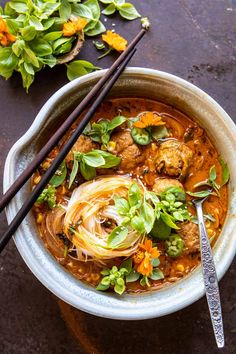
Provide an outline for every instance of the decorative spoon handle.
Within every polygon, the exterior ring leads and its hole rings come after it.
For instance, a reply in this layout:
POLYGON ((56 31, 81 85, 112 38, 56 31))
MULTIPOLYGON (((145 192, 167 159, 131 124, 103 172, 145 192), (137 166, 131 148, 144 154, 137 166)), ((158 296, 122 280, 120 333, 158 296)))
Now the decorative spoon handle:
POLYGON ((207 300, 214 332, 216 341, 218 348, 224 347, 224 333, 222 316, 221 305, 217 276, 213 257, 205 225, 202 207, 203 200, 196 201, 195 199, 194 204, 195 204, 198 218, 198 224, 200 237, 201 247, 201 257, 202 269, 207 300))

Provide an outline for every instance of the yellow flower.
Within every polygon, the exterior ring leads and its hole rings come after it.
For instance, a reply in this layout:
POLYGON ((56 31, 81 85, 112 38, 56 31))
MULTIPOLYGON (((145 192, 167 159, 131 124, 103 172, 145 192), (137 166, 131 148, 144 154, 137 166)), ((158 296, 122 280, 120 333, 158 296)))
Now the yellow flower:
POLYGON ((127 40, 120 36, 120 35, 109 30, 105 33, 107 34, 103 34, 102 37, 103 41, 107 43, 109 46, 111 48, 119 52, 121 52, 125 50, 127 46, 127 40))
POLYGON ((162 121, 162 117, 157 114, 158 113, 152 112, 145 112, 143 113, 142 113, 138 121, 134 122, 133 125, 134 127, 141 128, 145 128, 151 126, 156 126, 165 125, 165 122, 162 121))
POLYGON ((152 274, 153 270, 152 260, 159 257, 160 256, 160 252, 158 251, 157 247, 152 247, 152 241, 148 239, 145 239, 144 243, 140 244, 139 245, 139 250, 134 254, 133 258, 135 265, 135 267, 136 271, 145 276, 148 276, 152 274))
POLYGON ((86 19, 82 18, 76 18, 78 19, 74 19, 70 20, 63 25, 63 35, 67 37, 73 36, 73 35, 77 34, 77 33, 82 31, 87 24, 88 22, 86 19))
POLYGON ((14 35, 10 34, 6 23, 3 18, 0 17, 0 43, 2 46, 6 46, 10 44, 11 42, 15 42, 16 41, 16 37, 14 35))

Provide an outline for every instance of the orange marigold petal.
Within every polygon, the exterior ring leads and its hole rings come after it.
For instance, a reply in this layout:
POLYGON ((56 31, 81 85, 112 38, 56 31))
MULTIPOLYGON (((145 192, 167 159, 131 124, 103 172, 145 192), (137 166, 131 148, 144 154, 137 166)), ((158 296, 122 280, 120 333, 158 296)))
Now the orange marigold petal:
POLYGON ((8 32, 8 28, 6 23, 3 18, 0 17, 0 33, 7 32, 8 32))
POLYGON ((88 22, 86 19, 82 18, 78 18, 77 25, 77 31, 82 31, 87 24, 88 22))
POLYGON ((16 41, 16 37, 13 35, 9 33, 8 32, 6 36, 8 40, 8 41, 13 42, 15 42, 16 41))
POLYGON ((140 116, 139 121, 135 122, 134 122, 133 126, 136 127, 141 128, 145 128, 151 126, 156 126, 165 125, 165 123, 166 122, 162 121, 162 117, 157 114, 158 113, 152 112, 145 112, 140 116))
POLYGON ((104 34, 102 36, 103 41, 107 43, 111 48, 119 52, 121 52, 125 50, 127 46, 127 40, 118 34, 109 30, 104 34))

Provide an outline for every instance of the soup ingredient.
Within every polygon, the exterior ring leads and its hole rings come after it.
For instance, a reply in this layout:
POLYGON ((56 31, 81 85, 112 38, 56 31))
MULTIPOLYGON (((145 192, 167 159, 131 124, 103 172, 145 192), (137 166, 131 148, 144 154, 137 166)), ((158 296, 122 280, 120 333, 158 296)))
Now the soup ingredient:
POLYGON ((167 136, 168 136, 168 132, 166 128, 165 126, 164 128, 165 122, 162 121, 162 117, 155 112, 151 112, 147 111, 142 113, 135 118, 133 120, 131 132, 132 137, 135 142, 140 145, 148 145, 151 141, 152 139, 157 140, 158 140, 167 136))
MULTIPOLYGON (((178 187, 182 190, 183 190, 183 186, 178 180, 174 179, 162 178, 160 178, 154 182, 156 183, 154 184, 152 189, 155 193, 159 195, 163 192, 165 192, 168 188, 173 187, 178 187)), ((185 201, 185 196, 184 199, 185 201)))
POLYGON ((151 240, 146 238, 144 242, 144 243, 138 245, 138 249, 136 253, 134 254, 133 259, 135 266, 135 270, 139 273, 145 276, 148 276, 152 274, 153 270, 153 260, 159 257, 160 256, 160 252, 158 251, 157 247, 151 247, 153 246, 151 240))
POLYGON ((137 144, 142 145, 148 145, 151 141, 151 137, 149 133, 149 132, 144 129, 138 128, 132 128, 131 133, 133 139, 137 144))
POLYGON ((118 213, 114 205, 113 198, 114 194, 120 197, 127 195, 129 189, 132 184, 132 180, 126 176, 113 176, 109 177, 98 178, 93 181, 84 183, 74 190, 68 205, 64 221, 64 232, 75 246, 77 251, 77 256, 79 260, 86 260, 89 256, 95 261, 103 264, 104 260, 112 259, 118 257, 129 257, 135 252, 143 236, 135 230, 128 228, 128 232, 121 242, 117 243, 116 247, 109 247, 108 242, 109 237, 113 229, 117 226, 122 224, 123 219, 118 213))
POLYGON ((200 247, 199 240, 199 238, 198 225, 192 222, 188 222, 186 223, 182 223, 180 226, 179 230, 177 230, 177 233, 181 236, 184 241, 185 245, 185 253, 191 253, 198 252, 200 247))
POLYGON ((150 233, 151 236, 158 239, 163 240, 168 239, 171 233, 171 227, 169 226, 160 218, 161 219, 156 219, 154 223, 153 227, 150 233))
POLYGON ((82 76, 92 72, 95 70, 99 70, 102 68, 93 65, 93 64, 87 61, 83 60, 75 60, 68 64, 66 64, 67 70, 67 76, 70 81, 71 81, 79 77, 80 76, 82 76))
POLYGON ((103 119, 98 122, 90 124, 90 123, 87 125, 83 133, 83 134, 88 136, 94 141, 102 144, 102 149, 107 149, 108 144, 110 140, 110 137, 114 129, 118 127, 124 123, 127 119, 126 117, 119 115, 109 121, 110 120, 103 119))
POLYGON ((67 172, 67 167, 65 161, 63 161, 63 162, 59 167, 57 171, 56 171, 54 175, 51 179, 49 183, 51 185, 55 187, 62 185, 66 178, 67 172))
POLYGON ((170 176, 177 176, 186 177, 187 172, 190 165, 192 161, 193 153, 191 149, 185 144, 175 140, 169 140, 162 143, 157 153, 156 160, 156 168, 159 173, 164 173, 170 176))
POLYGON ((113 152, 118 155, 121 159, 120 169, 124 171, 129 171, 133 169, 143 163, 145 159, 145 157, 140 148, 134 142, 129 131, 119 131, 121 132, 114 133, 111 138, 110 142, 114 142, 115 144, 115 148, 113 152))
POLYGON ((131 3, 126 3, 125 0, 100 0, 101 3, 108 5, 102 12, 105 15, 110 15, 114 14, 117 10, 119 12, 120 16, 128 20, 133 20, 141 16, 136 9, 131 3))
POLYGON ((78 152, 85 153, 89 152, 92 150, 99 149, 99 144, 94 142, 88 137, 84 135, 81 135, 77 140, 69 154, 68 154, 66 158, 66 162, 68 162, 73 161, 74 157, 74 152, 78 152))
POLYGON ((14 43, 16 41, 16 37, 9 32, 9 29, 5 20, 1 17, 0 18, 0 44, 3 46, 7 46, 11 43, 14 43))
MULTIPOLYGON (((154 208, 148 203, 146 197, 145 190, 143 194, 136 183, 132 183, 128 191, 128 199, 120 198, 115 195, 114 198, 116 211, 123 217, 122 225, 131 226, 135 230, 141 234, 148 233, 150 232, 153 226, 155 219, 155 215, 154 208)), ((115 234, 112 234, 113 238, 114 243, 115 234)), ((118 240, 120 237, 119 232, 117 236, 118 240)))
POLYGON ((114 291, 120 295, 122 295, 125 290, 125 285, 124 276, 128 273, 127 269, 123 268, 118 269, 115 265, 110 270, 108 269, 102 271, 101 274, 105 276, 104 277, 96 288, 98 290, 104 291, 110 288, 111 286, 114 287, 114 291))
MULTIPOLYGON (((216 169, 215 165, 211 166, 210 170, 209 171, 209 176, 207 180, 206 181, 202 181, 194 185, 194 188, 197 188, 203 186, 203 187, 207 186, 212 188, 215 192, 218 197, 220 196, 219 192, 220 188, 228 182, 229 178, 229 172, 227 164, 226 164, 222 158, 220 158, 220 162, 222 170, 222 177, 221 184, 220 184, 216 182, 217 176, 216 169)), ((212 190, 203 190, 205 191, 195 192, 189 192, 188 194, 192 196, 199 197, 205 197, 211 194, 212 190)))
POLYGON ((55 196, 56 188, 54 186, 50 185, 48 187, 44 189, 38 198, 35 205, 44 203, 46 202, 51 209, 55 207, 56 205, 56 194, 55 196))
POLYGON ((165 241, 166 249, 167 254, 171 257, 176 257, 180 256, 183 250, 184 246, 184 242, 182 238, 178 235, 174 234, 175 235, 171 235, 168 240, 165 241))
POLYGON ((138 128, 146 128, 150 127, 166 125, 164 121, 162 121, 162 117, 155 112, 152 112, 148 111, 142 113, 138 116, 138 120, 135 120, 133 124, 133 127, 138 128))
POLYGON ((76 177, 79 169, 81 174, 86 180, 90 180, 96 176, 96 168, 100 167, 103 168, 111 168, 118 165, 120 162, 120 158, 110 153, 100 150, 94 150, 87 153, 74 152, 74 159, 72 171, 70 175, 69 188, 71 187, 76 177))

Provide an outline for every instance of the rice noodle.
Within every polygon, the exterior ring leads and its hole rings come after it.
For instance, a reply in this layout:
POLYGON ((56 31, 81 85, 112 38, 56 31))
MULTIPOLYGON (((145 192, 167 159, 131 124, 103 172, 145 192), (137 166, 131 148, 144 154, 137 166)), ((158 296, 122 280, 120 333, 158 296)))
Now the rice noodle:
POLYGON ((68 204, 64 220, 64 232, 75 246, 77 251, 78 260, 86 261, 88 256, 95 260, 106 260, 118 257, 129 257, 135 252, 142 237, 138 232, 130 228, 126 239, 117 248, 112 249, 107 246, 107 242, 110 232, 103 225, 102 221, 105 219, 113 220, 116 225, 120 225, 122 221, 122 217, 116 211, 113 200, 113 196, 117 195, 121 197, 125 197, 132 182, 131 178, 127 176, 111 176, 107 177, 100 177, 93 181, 87 182, 75 189, 68 204), (70 231, 71 225, 75 230, 73 236, 70 231))

